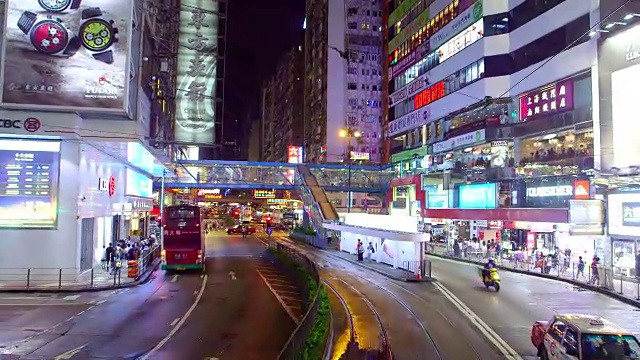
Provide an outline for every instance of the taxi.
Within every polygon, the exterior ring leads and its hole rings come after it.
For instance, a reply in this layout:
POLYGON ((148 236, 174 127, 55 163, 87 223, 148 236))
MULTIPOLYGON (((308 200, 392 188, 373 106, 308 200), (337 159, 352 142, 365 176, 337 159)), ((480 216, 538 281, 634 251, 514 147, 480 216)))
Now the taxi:
POLYGON ((640 344, 634 335, 615 324, 599 316, 575 314, 565 314, 563 315, 556 315, 549 321, 536 321, 532 327, 531 334, 531 341, 538 350, 538 356, 543 360, 573 360, 640 359, 640 344))

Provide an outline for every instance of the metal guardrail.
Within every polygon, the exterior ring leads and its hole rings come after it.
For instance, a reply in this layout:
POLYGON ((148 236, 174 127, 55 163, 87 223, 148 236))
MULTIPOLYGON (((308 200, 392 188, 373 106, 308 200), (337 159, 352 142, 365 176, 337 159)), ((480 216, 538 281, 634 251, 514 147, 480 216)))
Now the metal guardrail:
POLYGON ((402 269, 406 270, 405 273, 405 281, 424 281, 428 280, 432 278, 432 265, 431 261, 427 260, 405 261, 403 263, 402 269))
POLYGON ((51 290, 95 288, 103 288, 116 287, 139 280, 153 266, 156 259, 160 258, 160 247, 156 246, 147 251, 142 252, 137 260, 128 262, 123 260, 118 270, 111 272, 102 265, 98 265, 86 271, 80 272, 75 268, 0 268, 0 290, 51 290), (129 268, 130 264, 133 268, 129 268))
POLYGON ((318 313, 320 289, 321 285, 319 275, 315 264, 307 257, 293 248, 277 242, 273 240, 268 240, 268 247, 285 254, 292 260, 302 266, 313 278, 317 285, 314 297, 311 299, 309 290, 306 283, 306 275, 298 271, 291 274, 298 284, 302 284, 303 294, 303 304, 305 308, 305 314, 298 326, 294 331, 278 356, 278 360, 296 360, 303 359, 302 351, 314 325, 318 313))

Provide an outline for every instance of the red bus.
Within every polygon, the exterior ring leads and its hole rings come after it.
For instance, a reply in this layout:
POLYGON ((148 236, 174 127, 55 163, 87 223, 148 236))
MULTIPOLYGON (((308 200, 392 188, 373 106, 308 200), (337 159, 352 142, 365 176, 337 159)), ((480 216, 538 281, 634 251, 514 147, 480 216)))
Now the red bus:
POLYGON ((202 225, 202 215, 199 207, 191 205, 166 206, 162 219, 163 225, 163 231, 162 270, 203 270, 205 261, 205 231, 202 225))

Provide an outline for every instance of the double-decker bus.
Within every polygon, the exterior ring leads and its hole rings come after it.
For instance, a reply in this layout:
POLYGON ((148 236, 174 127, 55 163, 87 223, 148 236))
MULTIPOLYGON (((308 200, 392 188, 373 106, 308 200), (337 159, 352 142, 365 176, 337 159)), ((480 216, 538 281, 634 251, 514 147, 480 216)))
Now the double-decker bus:
POLYGON ((202 225, 202 215, 199 207, 192 205, 179 205, 166 207, 163 216, 163 233, 162 270, 203 270, 205 263, 205 230, 202 225))

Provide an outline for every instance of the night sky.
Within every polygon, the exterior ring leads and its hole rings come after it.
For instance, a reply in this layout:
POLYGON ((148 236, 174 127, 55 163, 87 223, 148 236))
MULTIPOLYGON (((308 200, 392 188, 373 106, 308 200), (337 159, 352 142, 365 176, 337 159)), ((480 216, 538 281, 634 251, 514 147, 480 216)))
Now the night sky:
POLYGON ((263 81, 273 75, 277 64, 283 54, 292 47, 302 44, 305 0, 234 0, 228 2, 228 24, 225 96, 225 113, 224 133, 225 141, 242 140, 248 136, 250 125, 246 119, 258 117, 258 107, 259 89, 263 81), (235 119, 239 120, 236 126, 235 119))

